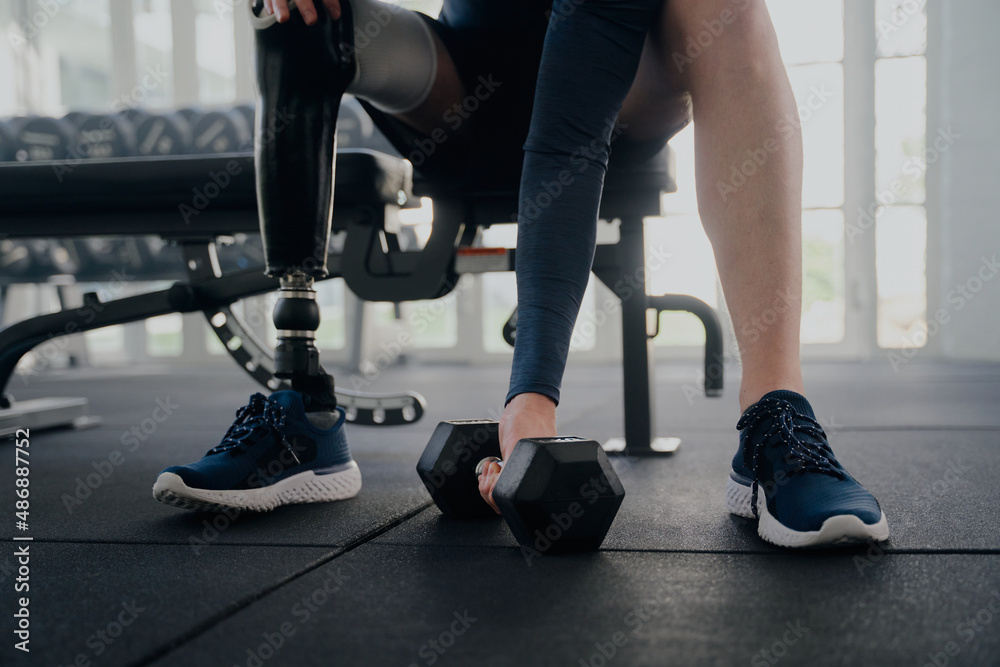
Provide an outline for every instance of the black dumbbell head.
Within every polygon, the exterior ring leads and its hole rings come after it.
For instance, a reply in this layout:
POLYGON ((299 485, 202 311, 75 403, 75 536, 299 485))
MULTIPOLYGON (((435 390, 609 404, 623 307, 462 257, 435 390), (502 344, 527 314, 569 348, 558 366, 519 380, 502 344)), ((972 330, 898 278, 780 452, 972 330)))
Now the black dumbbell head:
POLYGON ((606 535, 624 498, 623 486, 600 445, 596 441, 575 437, 554 437, 520 440, 507 461, 493 492, 493 498, 518 542, 523 546, 540 554, 597 549, 606 535))
POLYGON ((15 159, 19 161, 54 160, 66 160, 69 156, 69 149, 75 134, 75 129, 71 123, 59 119, 43 117, 32 117, 17 124, 15 132, 15 159))
POLYGON ((131 123, 133 127, 137 127, 145 119, 150 116, 149 112, 143 109, 134 107, 125 107, 115 112, 117 116, 121 117, 131 123))
POLYGON ((187 154, 191 152, 191 129, 186 120, 180 114, 150 114, 140 122, 137 128, 137 150, 139 155, 146 156, 159 156, 187 154))
POLYGON ((195 153, 223 154, 250 150, 252 146, 250 130, 242 114, 238 111, 233 110, 225 112, 217 111, 204 114, 193 124, 193 145, 195 153))
POLYGON ((205 112, 201 109, 197 107, 184 107, 175 112, 182 117, 192 126, 197 122, 197 121, 205 112))
POLYGON ((0 162, 9 161, 14 159, 14 134, 9 125, 5 121, 0 121, 0 162))
POLYGON ((478 479, 474 470, 481 459, 492 456, 500 457, 498 422, 486 420, 464 420, 460 421, 441 422, 437 427, 417 464, 417 471, 437 506, 445 515, 461 519, 488 518, 497 516, 493 509, 483 500, 478 490, 478 479))
POLYGON ((73 126, 77 126, 81 120, 89 116, 90 114, 80 111, 71 111, 64 115, 62 119, 67 122, 71 123, 73 126))
POLYGON ((0 275, 19 278, 31 274, 35 262, 31 247, 24 241, 17 241, 9 239, 0 239, 0 275))
POLYGON ((136 155, 136 138, 134 126, 120 114, 108 115, 91 115, 78 118, 76 139, 71 148, 71 155, 81 158, 118 158, 136 155))

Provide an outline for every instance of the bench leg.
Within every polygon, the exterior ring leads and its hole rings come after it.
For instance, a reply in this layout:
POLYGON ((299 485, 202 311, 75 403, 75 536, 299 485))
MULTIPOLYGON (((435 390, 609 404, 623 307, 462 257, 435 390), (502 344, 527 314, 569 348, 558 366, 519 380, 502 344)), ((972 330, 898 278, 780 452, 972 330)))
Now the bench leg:
POLYGON ((621 221, 619 243, 612 247, 599 247, 594 269, 598 277, 621 298, 624 419, 624 438, 613 438, 605 444, 606 451, 621 451, 630 455, 664 454, 673 452, 681 442, 676 438, 653 438, 655 418, 655 388, 651 381, 654 368, 654 352, 653 343, 647 331, 647 311, 649 307, 644 284, 630 284, 631 292, 623 293, 618 289, 624 275, 633 275, 644 280, 645 270, 640 276, 632 273, 633 267, 645 267, 645 243, 642 216, 630 216, 621 221))
MULTIPOLYGON (((622 300, 622 325, 625 452, 630 455, 654 453, 651 447, 655 410, 655 388, 652 383, 654 358, 653 341, 647 336, 646 321, 646 294, 637 292, 630 298, 622 300)), ((639 231, 639 262, 642 262, 641 237, 641 225, 639 231)), ((623 224, 622 241, 624 246, 626 233, 623 224)), ((642 264, 632 264, 630 260, 625 266, 642 264)))

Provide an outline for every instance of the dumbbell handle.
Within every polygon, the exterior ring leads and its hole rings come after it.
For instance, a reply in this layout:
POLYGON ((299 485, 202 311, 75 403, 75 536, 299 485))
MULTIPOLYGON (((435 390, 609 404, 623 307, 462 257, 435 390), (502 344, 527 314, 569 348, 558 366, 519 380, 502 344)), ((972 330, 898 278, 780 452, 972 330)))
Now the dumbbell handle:
POLYGON ((486 457, 479 461, 476 467, 475 472, 477 477, 480 476, 487 463, 496 462, 502 468, 504 464, 503 460, 499 458, 494 456, 489 456, 491 457, 486 457))

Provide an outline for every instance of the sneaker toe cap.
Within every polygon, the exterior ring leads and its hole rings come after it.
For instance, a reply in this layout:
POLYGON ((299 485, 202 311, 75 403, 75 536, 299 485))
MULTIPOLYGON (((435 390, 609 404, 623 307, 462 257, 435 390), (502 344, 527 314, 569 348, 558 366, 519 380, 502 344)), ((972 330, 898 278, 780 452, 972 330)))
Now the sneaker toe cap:
POLYGON ((217 484, 212 482, 219 482, 217 476, 210 475, 200 469, 190 465, 185 465, 181 466, 172 466, 167 468, 160 473, 161 475, 171 473, 178 476, 188 488, 217 490, 217 484))
POLYGON ((827 519, 837 516, 854 515, 867 525, 875 525, 881 520, 882 511, 874 496, 854 480, 836 480, 829 478, 831 482, 815 483, 794 490, 788 497, 784 507, 776 509, 784 516, 778 518, 784 525, 799 531, 818 531, 827 519))

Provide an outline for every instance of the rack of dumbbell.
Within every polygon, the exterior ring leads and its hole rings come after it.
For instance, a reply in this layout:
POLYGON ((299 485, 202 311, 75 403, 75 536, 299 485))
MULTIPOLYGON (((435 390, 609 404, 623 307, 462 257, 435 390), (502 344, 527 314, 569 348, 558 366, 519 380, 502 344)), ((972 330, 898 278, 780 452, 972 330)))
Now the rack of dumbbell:
MULTIPOLYGON (((158 159, 187 155, 250 154, 253 150, 254 107, 249 103, 226 108, 208 110, 194 107, 162 111, 129 108, 107 113, 73 111, 60 118, 28 116, 0 119, 0 162, 51 162, 57 180, 84 160, 145 157, 158 159)), ((0 226, 0 288, 13 283, 41 283, 57 275, 73 276, 77 283, 107 281, 113 270, 124 270, 139 280, 177 280, 186 276, 181 248, 158 237, 104 237, 64 239, 5 239, 0 226)), ((378 132, 355 99, 345 99, 338 124, 339 147, 364 147, 391 154, 396 152, 378 132)), ((238 235, 218 251, 222 270, 249 269, 262 257, 258 235, 238 235)))

